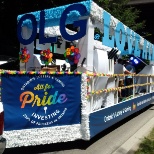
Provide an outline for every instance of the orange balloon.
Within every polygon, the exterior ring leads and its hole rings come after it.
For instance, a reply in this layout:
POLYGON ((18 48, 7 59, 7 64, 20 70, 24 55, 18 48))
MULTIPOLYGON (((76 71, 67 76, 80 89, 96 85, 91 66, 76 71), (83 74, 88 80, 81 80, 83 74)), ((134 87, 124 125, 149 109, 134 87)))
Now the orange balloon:
POLYGON ((74 46, 73 46, 69 47, 72 49, 70 50, 74 52, 75 48, 74 46))

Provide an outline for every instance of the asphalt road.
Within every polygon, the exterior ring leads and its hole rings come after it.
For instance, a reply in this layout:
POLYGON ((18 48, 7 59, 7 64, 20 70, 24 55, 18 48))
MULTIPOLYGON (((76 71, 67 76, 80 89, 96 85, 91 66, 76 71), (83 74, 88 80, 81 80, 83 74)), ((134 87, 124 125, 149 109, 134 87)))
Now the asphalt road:
MULTIPOLYGON (((139 112, 134 114, 106 130, 102 132, 95 137, 89 141, 84 141, 80 140, 72 142, 53 144, 40 146, 30 147, 7 149, 4 152, 4 154, 20 154, 24 153, 31 154, 95 154, 125 154, 128 152, 127 146, 133 144, 134 139, 131 138, 143 127, 148 128, 149 126, 148 121, 151 125, 150 121, 154 116, 154 103, 147 108, 139 112)), ((147 133, 145 129, 141 129, 140 134, 138 135, 143 136, 147 133)), ((151 124, 154 126, 154 123, 151 124)))

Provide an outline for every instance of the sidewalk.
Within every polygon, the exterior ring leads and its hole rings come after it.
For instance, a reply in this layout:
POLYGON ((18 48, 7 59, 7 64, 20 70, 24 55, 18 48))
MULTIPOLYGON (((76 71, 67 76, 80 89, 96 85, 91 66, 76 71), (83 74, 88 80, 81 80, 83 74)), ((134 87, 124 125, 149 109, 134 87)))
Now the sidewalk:
POLYGON ((111 154, 134 154, 134 152, 139 148, 139 144, 143 141, 141 140, 145 138, 144 137, 148 136, 148 135, 154 127, 154 117, 149 121, 142 127, 131 137, 124 143, 113 153, 111 154))

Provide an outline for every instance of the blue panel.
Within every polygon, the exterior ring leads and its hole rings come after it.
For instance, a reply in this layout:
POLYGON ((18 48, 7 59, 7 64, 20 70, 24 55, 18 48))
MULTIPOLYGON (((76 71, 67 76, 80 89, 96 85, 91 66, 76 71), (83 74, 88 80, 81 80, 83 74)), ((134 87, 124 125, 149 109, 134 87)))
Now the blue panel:
POLYGON ((100 110, 90 114, 89 121, 91 122, 89 123, 90 129, 90 134, 91 138, 93 137, 102 131, 116 123, 134 113, 144 108, 153 102, 154 98, 154 93, 150 94, 148 94, 122 103, 120 103, 116 105, 100 110))
POLYGON ((81 75, 61 75, 57 76, 47 75, 30 75, 32 76, 24 75, 12 75, 8 76, 2 75, 2 100, 4 107, 5 114, 4 119, 5 119, 4 130, 6 131, 11 130, 15 130, 35 128, 49 127, 56 126, 64 125, 79 124, 81 121, 81 95, 80 97, 81 90, 80 86, 81 80, 81 75))

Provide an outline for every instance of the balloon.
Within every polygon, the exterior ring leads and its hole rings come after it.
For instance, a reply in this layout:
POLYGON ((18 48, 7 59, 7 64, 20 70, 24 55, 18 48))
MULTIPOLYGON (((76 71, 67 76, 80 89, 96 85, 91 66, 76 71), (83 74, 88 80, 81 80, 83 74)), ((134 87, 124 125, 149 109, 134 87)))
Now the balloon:
POLYGON ((30 54, 28 54, 27 56, 28 60, 30 58, 30 54))
POLYGON ((40 59, 43 64, 47 65, 52 62, 52 59, 53 55, 50 50, 51 49, 46 49, 48 50, 44 50, 40 52, 40 59))
POLYGON ((74 61, 70 60, 69 59, 69 64, 72 65, 74 64, 74 61))
POLYGON ((73 53, 75 49, 75 48, 76 47, 72 46, 70 48, 73 53))
POLYGON ((75 57, 77 59, 79 59, 81 56, 79 52, 75 57))
POLYGON ((76 64, 80 61, 77 59, 75 59, 74 62, 76 64))
POLYGON ((71 56, 74 56, 76 54, 72 53, 71 52, 71 56))
POLYGON ((71 49, 69 48, 67 48, 66 51, 71 52, 71 49))
POLYGON ((71 54, 71 52, 70 51, 66 51, 66 54, 67 56, 71 54))
POLYGON ((66 59, 66 53, 65 51, 64 56, 66 59))
POLYGON ((74 47, 74 46, 69 47, 71 48, 67 48, 64 54, 65 60, 67 62, 71 65, 76 64, 79 62, 79 59, 81 56, 79 52, 79 49, 74 47))
POLYGON ((79 49, 77 48, 75 48, 75 52, 78 53, 79 53, 79 49))
POLYGON ((25 47, 20 49, 22 50, 19 52, 19 60, 23 63, 27 63, 30 57, 30 55, 28 49, 25 47))

